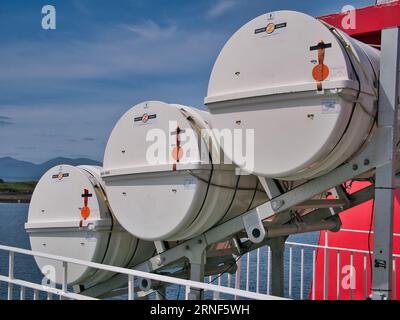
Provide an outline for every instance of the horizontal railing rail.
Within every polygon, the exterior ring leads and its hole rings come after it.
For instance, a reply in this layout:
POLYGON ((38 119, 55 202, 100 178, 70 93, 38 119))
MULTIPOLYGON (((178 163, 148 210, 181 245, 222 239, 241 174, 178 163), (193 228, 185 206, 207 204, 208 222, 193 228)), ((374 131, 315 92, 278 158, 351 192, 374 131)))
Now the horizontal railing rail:
POLYGON ((128 299, 131 300, 135 299, 134 284, 135 278, 148 279, 174 285, 183 286, 186 290, 185 298, 191 289, 195 289, 212 292, 220 294, 225 294, 248 299, 261 300, 280 300, 284 298, 258 293, 206 283, 198 282, 162 275, 135 270, 112 266, 49 254, 18 248, 0 245, 0 251, 5 251, 9 253, 9 272, 8 276, 0 275, 0 281, 8 283, 8 299, 12 299, 13 295, 13 285, 17 285, 26 288, 30 288, 34 290, 34 296, 39 291, 57 295, 63 298, 74 299, 93 299, 79 294, 68 292, 67 283, 67 272, 69 264, 85 266, 99 270, 108 271, 119 274, 123 274, 127 276, 128 290, 128 299), (63 275, 62 288, 58 289, 43 285, 36 284, 14 278, 14 254, 19 254, 49 259, 63 263, 63 275))
MULTIPOLYGON (((143 278, 175 286, 183 287, 184 298, 187 298, 188 291, 195 289, 212 293, 212 298, 216 300, 222 298, 276 300, 281 298, 270 295, 272 279, 271 268, 271 252, 269 247, 260 248, 241 257, 237 262, 237 270, 233 275, 227 272, 214 276, 207 277, 204 283, 135 270, 127 269, 53 255, 0 245, 0 251, 9 251, 9 275, 0 275, 0 282, 8 283, 8 297, 12 298, 12 285, 33 289, 34 297, 38 298, 37 292, 41 291, 67 299, 94 299, 83 295, 67 291, 66 274, 69 264, 81 265, 100 270, 126 275, 128 287, 128 299, 135 300, 135 279, 143 278), (49 259, 62 262, 64 267, 64 278, 61 289, 54 288, 21 280, 14 278, 14 254, 20 254, 49 259)), ((293 241, 286 242, 285 249, 285 297, 289 299, 313 299, 354 299, 355 293, 355 288, 345 289, 340 288, 343 277, 341 272, 344 265, 349 265, 353 273, 353 267, 357 275, 357 283, 361 283, 363 293, 361 298, 367 299, 369 295, 369 286, 370 272, 369 267, 372 251, 333 246, 329 246, 327 233, 325 233, 325 244, 321 245, 317 244, 302 243, 293 241), (320 258, 317 268, 317 252, 323 254, 320 258), (336 293, 332 295, 332 285, 336 293), (321 286, 323 291, 321 296, 321 286)), ((396 287, 397 282, 396 267, 400 254, 393 254, 393 298, 397 298, 396 287)), ((369 233, 368 231, 343 229, 340 232, 369 233)), ((21 299, 25 292, 21 288, 21 299)), ((360 299, 360 291, 356 297, 360 299)), ((179 299, 181 289, 178 293, 179 299)), ((360 287, 356 287, 359 292, 360 287)))
MULTIPOLYGON (((370 259, 372 259, 373 251, 333 246, 329 245, 327 233, 321 235, 326 236, 325 240, 328 245, 323 245, 288 241, 285 245, 285 269, 284 276, 285 297, 292 299, 326 300, 331 299, 367 299, 370 294, 370 259), (349 280, 356 279, 356 287, 344 288, 341 281, 347 276, 349 280), (344 266, 349 273, 342 273, 344 266), (321 256, 317 259, 319 252, 321 256)), ((271 253, 269 247, 263 247, 247 254, 240 258, 237 263, 237 270, 235 275, 217 275, 218 284, 240 288, 258 293, 271 294, 271 253)), ((393 285, 392 300, 397 298, 397 270, 396 265, 400 257, 400 254, 393 254, 393 285)), ((340 232, 370 233, 359 230, 353 230, 345 229, 340 232)))
MULTIPOLYGON (((370 252, 366 250, 362 250, 349 248, 345 248, 332 246, 318 245, 308 244, 293 242, 286 242, 286 245, 289 246, 297 247, 312 248, 319 249, 317 248, 323 249, 327 249, 335 251, 349 252, 367 254, 373 254, 373 251, 370 252)), ((393 257, 399 258, 400 254, 393 254, 393 257)))

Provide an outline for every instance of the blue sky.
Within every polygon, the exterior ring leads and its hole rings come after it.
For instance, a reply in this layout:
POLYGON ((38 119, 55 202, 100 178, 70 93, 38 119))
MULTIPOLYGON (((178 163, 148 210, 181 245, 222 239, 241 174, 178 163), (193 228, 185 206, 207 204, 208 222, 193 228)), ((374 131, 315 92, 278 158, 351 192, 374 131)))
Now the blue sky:
POLYGON ((115 1, 95 0, 42 1, 33 0, 1 0, 0 8, 0 157, 8 156, 39 163, 58 156, 77 157, 87 157, 97 160, 102 160, 107 139, 114 125, 121 115, 132 106, 144 100, 156 100, 202 107, 207 90, 208 78, 217 55, 230 36, 245 23, 255 17, 270 11, 285 9, 300 11, 316 16, 340 11, 345 4, 360 7, 371 5, 373 0, 344 1, 228 0, 126 0, 115 1), (47 4, 54 5, 57 11, 57 30, 43 30, 41 26, 41 8, 47 4))

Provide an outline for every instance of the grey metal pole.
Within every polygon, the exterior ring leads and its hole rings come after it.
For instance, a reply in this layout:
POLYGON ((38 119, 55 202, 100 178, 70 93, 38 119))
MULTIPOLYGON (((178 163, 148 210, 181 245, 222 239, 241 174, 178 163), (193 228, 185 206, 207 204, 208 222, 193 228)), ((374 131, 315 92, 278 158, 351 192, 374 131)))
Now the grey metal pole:
POLYGON ((272 278, 271 289, 272 295, 277 296, 284 297, 284 260, 285 242, 288 237, 280 237, 272 239, 270 245, 272 257, 272 278))
MULTIPOLYGON (((189 258, 190 268, 190 274, 189 276, 190 280, 200 282, 204 282, 205 273, 205 269, 206 255, 204 250, 201 251, 194 254, 194 258, 190 259, 189 258)), ((196 288, 191 288, 190 291, 187 296, 188 300, 203 300, 204 296, 204 291, 196 288)))
POLYGON ((376 168, 375 198, 374 249, 372 271, 372 299, 377 300, 390 299, 392 288, 392 267, 393 237, 394 194, 396 183, 395 173, 398 114, 399 90, 399 71, 400 35, 399 28, 390 28, 382 31, 382 37, 381 68, 379 94, 378 125, 378 130, 387 131, 391 137, 390 141, 383 142, 384 145, 382 150, 386 155, 387 160, 384 165, 376 168))

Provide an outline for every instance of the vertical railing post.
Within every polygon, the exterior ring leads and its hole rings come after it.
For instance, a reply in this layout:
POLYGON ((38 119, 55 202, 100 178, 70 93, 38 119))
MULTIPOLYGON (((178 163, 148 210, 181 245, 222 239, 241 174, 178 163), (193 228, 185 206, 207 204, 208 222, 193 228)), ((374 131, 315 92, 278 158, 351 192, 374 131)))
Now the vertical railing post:
MULTIPOLYGON (((63 294, 67 293, 67 285, 68 267, 68 263, 64 261, 62 263, 62 287, 61 289, 63 294)), ((61 294, 60 299, 60 300, 64 300, 65 299, 61 294)))
POLYGON ((354 267, 354 253, 355 252, 351 251, 350 258, 350 300, 353 300, 354 298, 354 291, 356 284, 356 279, 353 271, 354 267))
POLYGON ((25 287, 20 287, 20 300, 25 300, 25 287))
POLYGON ((134 300, 134 276, 132 275, 128 275, 128 299, 130 300, 134 300))
POLYGON ((302 246, 301 251, 301 268, 300 273, 301 271, 300 278, 300 300, 303 300, 304 298, 304 249, 302 246))
POLYGON ((368 254, 364 253, 364 260, 363 258, 364 262, 363 264, 364 266, 364 299, 367 299, 367 270, 368 270, 367 265, 367 255, 368 254))
POLYGON ((267 293, 269 296, 270 292, 271 284, 270 285, 271 279, 271 249, 268 245, 267 250, 267 293))
MULTIPOLYGON (((168 295, 166 293, 166 289, 165 285, 161 285, 155 292, 156 296, 156 300, 160 300, 159 301, 163 300, 167 300, 166 296, 168 295)), ((204 283, 204 280, 203 281, 204 283)))
MULTIPOLYGON (((220 300, 220 292, 216 291, 214 291, 213 294, 213 299, 216 300, 220 300)), ((222 277, 221 273, 218 277, 218 281, 217 282, 218 286, 221 286, 222 281, 221 277, 222 279, 222 277)))
POLYGON ((340 292, 341 286, 340 282, 341 268, 341 261, 340 263, 341 253, 339 249, 337 252, 337 300, 340 300, 340 292))
POLYGON ((397 288, 397 283, 396 266, 396 257, 394 257, 393 262, 393 294, 392 299, 395 300, 397 299, 397 290, 396 292, 397 288))
POLYGON ((323 287, 323 300, 327 300, 328 294, 328 281, 329 259, 328 236, 328 231, 325 231, 325 238, 324 257, 324 269, 323 280, 324 278, 323 287))
POLYGON ((316 286, 316 255, 316 251, 317 250, 313 249, 313 257, 312 264, 313 262, 312 269, 312 300, 315 300, 316 298, 315 292, 316 286))
MULTIPOLYGON (((13 280, 14 278, 14 259, 15 255, 14 252, 10 251, 9 254, 9 265, 8 276, 9 280, 13 280)), ((12 283, 8 283, 8 300, 13 300, 13 285, 12 283)))
POLYGON ((185 300, 189 300, 190 299, 190 295, 191 287, 189 286, 185 286, 185 300))
POLYGON ((292 298, 292 262, 293 256, 292 258, 293 252, 293 247, 294 246, 290 245, 289 250, 289 272, 288 270, 289 275, 288 292, 289 298, 292 298))
POLYGON ((246 258, 246 291, 249 291, 250 289, 250 253, 247 253, 246 258))
POLYGON ((382 300, 391 299, 392 283, 393 236, 394 192, 396 184, 396 165, 398 116, 399 88, 400 46, 400 29, 398 27, 382 30, 379 92, 378 115, 378 132, 385 133, 388 140, 378 144, 375 154, 381 156, 383 165, 377 166, 376 170, 375 189, 375 203, 374 212, 376 212, 375 217, 374 230, 372 286, 372 299, 377 300, 382 300))
POLYGON ((256 292, 259 293, 260 285, 260 250, 258 247, 256 254, 257 254, 256 257, 256 292))
MULTIPOLYGON (((236 289, 240 289, 241 287, 241 269, 242 263, 240 258, 237 262, 237 269, 235 277, 235 287, 236 289)), ((235 300, 239 300, 240 298, 239 296, 235 296, 235 300)))

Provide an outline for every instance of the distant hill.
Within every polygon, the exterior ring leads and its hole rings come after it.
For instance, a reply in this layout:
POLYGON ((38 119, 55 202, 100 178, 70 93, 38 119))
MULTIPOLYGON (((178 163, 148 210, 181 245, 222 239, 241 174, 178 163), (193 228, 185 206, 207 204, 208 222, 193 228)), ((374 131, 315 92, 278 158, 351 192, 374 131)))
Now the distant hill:
POLYGON ((7 181, 35 181, 39 180, 42 175, 49 169, 57 165, 63 164, 74 165, 74 166, 81 165, 93 165, 99 166, 103 165, 99 162, 94 160, 83 158, 73 159, 60 157, 52 159, 48 161, 41 164, 35 164, 30 162, 18 160, 11 157, 0 158, 0 179, 7 181))

